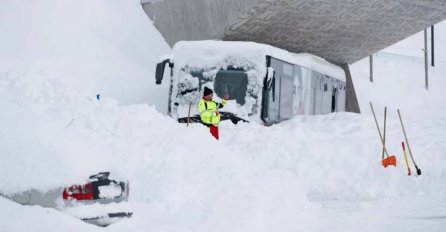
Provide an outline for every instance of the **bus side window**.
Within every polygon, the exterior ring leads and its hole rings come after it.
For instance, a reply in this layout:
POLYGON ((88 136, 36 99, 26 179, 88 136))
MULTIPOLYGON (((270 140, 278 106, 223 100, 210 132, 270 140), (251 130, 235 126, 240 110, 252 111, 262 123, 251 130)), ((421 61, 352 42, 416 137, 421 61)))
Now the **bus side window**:
POLYGON ((337 98, 336 100, 337 88, 333 87, 332 100, 331 108, 331 112, 335 112, 336 110, 337 98))
POLYGON ((269 80, 267 84, 267 88, 269 92, 270 91, 272 90, 272 101, 275 102, 275 90, 276 92, 275 87, 275 71, 272 71, 272 76, 269 80))

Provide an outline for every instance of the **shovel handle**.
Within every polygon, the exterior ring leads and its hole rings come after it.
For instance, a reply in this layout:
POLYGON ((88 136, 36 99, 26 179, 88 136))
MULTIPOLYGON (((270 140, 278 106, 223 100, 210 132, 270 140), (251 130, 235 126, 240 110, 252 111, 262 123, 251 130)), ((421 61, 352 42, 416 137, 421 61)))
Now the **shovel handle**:
POLYGON ((408 161, 406 152, 405 148, 405 144, 403 140, 402 145, 402 147, 405 160, 406 166, 408 170, 408 176, 412 175, 411 174, 411 173, 408 161))
POLYGON ((377 127, 378 133, 379 131, 380 140, 384 149, 385 153, 388 159, 389 155, 388 152, 386 148, 385 143, 378 124, 375 113, 371 102, 369 102, 372 112, 374 117, 375 123, 377 127))

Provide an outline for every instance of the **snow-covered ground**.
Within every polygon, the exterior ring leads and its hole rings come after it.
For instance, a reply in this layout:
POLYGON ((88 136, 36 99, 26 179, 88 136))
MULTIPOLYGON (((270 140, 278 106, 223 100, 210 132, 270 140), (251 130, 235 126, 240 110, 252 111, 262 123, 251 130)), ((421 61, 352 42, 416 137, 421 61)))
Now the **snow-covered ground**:
POLYGON ((134 212, 133 216, 104 228, 90 225, 57 210, 35 206, 21 206, 0 196, 0 231, 282 231, 443 231, 446 225, 446 155, 446 108, 443 101, 446 97, 445 63, 438 63, 430 72, 430 90, 424 90, 423 60, 380 53, 375 57, 375 82, 369 83, 368 59, 362 60, 351 67, 362 114, 343 113, 320 116, 304 116, 270 127, 264 127, 255 123, 234 125, 224 122, 220 129, 221 141, 215 141, 204 126, 194 124, 187 127, 163 115, 153 105, 162 104, 164 93, 153 85, 153 66, 162 53, 168 51, 158 32, 151 26, 137 2, 107 1, 103 0, 67 2, 39 0, 30 2, 5 1, 0 4, 0 29, 2 36, 0 46, 12 59, 0 52, 0 161, 0 193, 7 194, 33 189, 45 191, 61 186, 84 182, 89 175, 107 170, 125 177, 130 183, 130 198, 127 206, 134 212), (387 142, 389 153, 397 155, 397 167, 383 168, 380 164, 382 150, 368 103, 374 101, 379 122, 383 124, 383 106, 388 106, 387 142), (66 49, 59 39, 48 41, 46 35, 59 36, 54 30, 69 22, 82 36, 66 36, 67 42, 84 44, 85 51, 104 55, 97 64, 95 56, 76 56, 77 46, 68 46, 68 59, 48 51, 53 48, 66 49), (421 176, 408 176, 400 144, 404 139, 396 112, 397 107, 401 110, 416 162, 423 172, 421 176), (109 90, 136 91, 120 100, 118 94, 104 94, 100 101, 96 100, 95 81, 104 82, 109 90), (14 40, 27 31, 36 39, 27 50, 14 40), (125 79, 106 79, 112 73, 135 76, 134 85, 127 86, 125 79), (149 104, 122 104, 128 102, 142 102, 138 91, 145 89, 149 104), (99 72, 77 73, 76 67, 84 64, 99 72), (120 47, 123 37, 130 39, 131 48, 120 47), (139 76, 133 71, 133 65, 146 70, 139 76), (51 62, 41 65, 47 55, 51 62), (54 16, 65 16, 56 22, 54 16), (66 9, 79 9, 75 13, 66 9), (111 69, 102 73, 104 67, 111 69))
MULTIPOLYGON (((413 118, 402 109, 415 157, 424 175, 417 177, 407 177, 400 146, 403 136, 393 108, 389 110, 387 142, 389 151, 398 157, 398 167, 385 169, 380 166, 381 149, 372 116, 346 113, 323 116, 302 117, 268 128, 255 124, 232 125, 224 122, 221 127, 221 141, 217 142, 210 137, 206 128, 199 125, 180 125, 145 105, 119 106, 112 100, 105 99, 100 102, 81 95, 62 84, 47 85, 35 83, 26 91, 30 77, 16 76, 2 79, 2 123, 2 162, 8 165, 1 168, 0 174, 4 179, 0 187, 4 193, 33 188, 44 190, 69 183, 82 182, 87 175, 106 169, 125 175, 131 183, 130 204, 134 217, 109 226, 108 230, 144 231, 148 230, 175 231, 243 231, 250 230, 265 231, 282 230, 324 231, 328 229, 336 231, 354 230, 371 231, 381 230, 418 231, 426 228, 430 231, 441 231, 444 226, 446 196, 443 192, 446 160, 443 153, 446 149, 445 135, 446 121, 440 118, 428 120, 413 118)), ((17 206, 3 200, 1 213, 2 225, 6 231, 18 231, 34 224, 37 218, 45 218, 35 228, 42 231, 72 230, 97 231, 98 227, 87 227, 81 221, 67 219, 56 211, 35 206, 17 206)), ((49 81, 46 76, 32 76, 33 79, 47 80, 41 83, 58 83, 57 79, 49 81)))

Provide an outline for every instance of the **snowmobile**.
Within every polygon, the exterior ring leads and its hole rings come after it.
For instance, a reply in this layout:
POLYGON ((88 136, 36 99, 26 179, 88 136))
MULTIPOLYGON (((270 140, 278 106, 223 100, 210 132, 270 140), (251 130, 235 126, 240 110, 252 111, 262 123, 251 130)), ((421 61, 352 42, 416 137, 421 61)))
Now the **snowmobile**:
POLYGON ((89 177, 86 183, 79 185, 79 184, 58 188, 45 192, 33 189, 20 193, 4 196, 22 205, 39 205, 43 207, 50 207, 69 214, 78 218, 85 222, 101 226, 107 226, 124 218, 128 218, 132 216, 132 212, 129 211, 125 203, 128 201, 129 193, 129 182, 110 178, 110 172, 101 172, 89 177))
POLYGON ((73 185, 73 186, 64 188, 63 195, 63 199, 69 204, 73 200, 81 201, 85 201, 85 203, 93 203, 97 202, 101 203, 120 202, 128 199, 129 190, 129 186, 128 182, 112 180, 108 179, 110 172, 102 172, 97 174, 96 174, 89 177, 89 181, 83 185, 73 185))

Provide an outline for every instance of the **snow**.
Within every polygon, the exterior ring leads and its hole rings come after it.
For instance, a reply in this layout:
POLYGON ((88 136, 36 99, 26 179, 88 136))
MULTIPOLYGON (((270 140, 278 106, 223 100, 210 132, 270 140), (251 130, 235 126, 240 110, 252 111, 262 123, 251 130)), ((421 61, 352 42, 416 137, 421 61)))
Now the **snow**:
MULTIPOLYGON (((384 49, 383 52, 401 55, 403 56, 424 58, 424 31, 422 31, 410 37, 395 44, 384 49)), ((446 44, 443 43, 443 39, 446 34, 446 20, 434 25, 434 37, 435 61, 446 61, 446 44)), ((428 44, 428 50, 429 60, 431 57, 431 29, 430 26, 427 30, 428 44)))
POLYGON ((207 68, 220 67, 226 67, 230 65, 234 65, 243 64, 247 66, 242 68, 257 68, 265 66, 265 58, 267 55, 272 56, 278 59, 305 67, 338 79, 342 81, 346 81, 344 71, 338 66, 330 63, 322 58, 306 53, 295 54, 279 48, 274 47, 269 45, 252 42, 222 41, 205 40, 203 41, 181 41, 176 43, 173 49, 172 61, 180 67, 190 66, 191 67, 203 67, 207 68))
POLYGON ((45 208, 38 206, 29 206, 25 207, 0 197, 0 203, 1 207, 0 214, 0 231, 29 231, 31 227, 33 231, 40 231, 55 232, 59 231, 63 228, 70 231, 78 230, 87 231, 94 231, 98 230, 96 226, 90 224, 82 223, 76 218, 51 208, 45 208))
MULTIPOLYGON (((70 40, 51 40, 51 44, 35 34, 46 25, 50 27, 46 33, 59 28, 46 24, 51 15, 46 13, 59 14, 61 25, 69 16, 85 20, 73 22, 73 27, 79 29, 87 50, 99 51, 102 43, 91 43, 91 34, 84 31, 94 25, 99 20, 110 19, 103 9, 126 9, 138 16, 141 5, 133 2, 111 1, 88 1, 64 2, 74 9, 95 9, 99 17, 84 18, 83 11, 59 11, 63 4, 42 0, 33 2, 3 1, 0 5, 0 29, 3 35, 1 49, 11 56, 10 60, 1 55, 0 66, 4 73, 0 74, 0 147, 1 169, 0 194, 5 195, 32 189, 48 191, 56 187, 84 183, 88 176, 103 171, 118 173, 130 182, 129 202, 125 204, 113 204, 105 208, 97 204, 91 205, 91 215, 103 210, 107 211, 121 208, 133 212, 133 216, 103 228, 85 223, 70 215, 86 211, 70 207, 64 212, 38 206, 21 206, 0 196, 0 231, 91 231, 350 231, 443 231, 445 226, 446 204, 445 181, 446 123, 444 101, 446 92, 441 89, 446 84, 444 62, 430 70, 430 89, 424 90, 423 60, 382 53, 375 55, 375 78, 373 84, 369 82, 368 60, 364 59, 351 67, 362 114, 342 113, 314 116, 302 116, 271 127, 266 127, 253 123, 240 123, 236 126, 224 121, 220 127, 220 142, 210 136, 207 128, 197 124, 185 125, 163 115, 151 104, 123 104, 104 93, 98 102, 88 83, 91 78, 107 82, 111 88, 126 89, 96 72, 83 81, 73 77, 69 68, 54 70, 71 62, 77 66, 84 63, 78 60, 54 55, 46 47, 63 48, 70 40), (383 124, 383 107, 388 106, 386 145, 390 153, 397 156, 397 167, 384 168, 380 165, 382 148, 368 105, 369 100, 373 102, 380 124, 383 124), (421 176, 407 176, 400 144, 404 137, 396 113, 397 107, 401 110, 411 147, 418 165, 423 172, 421 176), (41 52, 30 52, 11 38, 18 38, 22 30, 31 30, 36 42, 29 43, 29 48, 41 52), (46 56, 50 57, 51 65, 43 66, 37 62, 46 56), (17 14, 27 8, 26 14, 17 14), (40 67, 35 70, 30 63, 40 67)), ((144 38, 131 44, 149 49, 165 45, 146 18, 129 16, 126 25, 144 25, 149 28, 144 38)), ((168 94, 135 79, 134 83, 154 96, 150 101, 160 103, 168 94)), ((117 59, 132 63, 133 55, 138 57, 139 51, 125 49, 117 57, 105 55, 101 62, 117 59)), ((160 56, 156 48, 145 62, 150 69, 154 67, 160 56)), ((118 66, 114 67, 131 76, 132 70, 118 66)), ((151 70, 144 74, 154 82, 151 70)), ((134 32, 121 33, 134 38, 134 32)), ((87 56, 85 62, 95 66, 87 56)), ((71 52, 76 49, 68 45, 67 50, 71 52)), ((135 94, 128 99, 139 99, 135 94)))
POLYGON ((104 186, 99 186, 99 196, 100 198, 113 199, 113 198, 121 196, 122 192, 121 186, 118 184, 114 185, 104 186))
MULTIPOLYGON (((22 117, 30 112, 38 112, 45 124, 40 123, 22 124, 34 116, 22 121, 17 115, 15 120, 1 120, 3 127, 30 129, 31 135, 40 129, 51 133, 24 141, 21 135, 13 136, 13 141, 6 148, 11 150, 18 144, 27 144, 29 140, 46 145, 47 149, 38 147, 9 155, 8 151, 1 156, 9 164, 0 175, 12 181, 2 184, 2 191, 24 190, 22 186, 45 189, 58 184, 66 185, 80 176, 86 177, 94 173, 94 166, 120 172, 128 178, 131 186, 129 206, 134 216, 111 225, 108 230, 129 230, 198 231, 211 230, 220 231, 323 230, 328 227, 335 231, 353 230, 374 231, 385 228, 401 231, 411 224, 414 232, 422 228, 440 232, 445 224, 434 218, 443 216, 446 197, 443 193, 445 173, 441 168, 446 160, 441 154, 446 148, 444 133, 446 122, 440 117, 436 120, 418 120, 403 111, 407 131, 415 157, 424 175, 417 177, 407 177, 405 165, 384 169, 379 165, 381 150, 372 117, 366 113, 362 115, 343 113, 320 116, 303 116, 269 128, 254 124, 242 124, 235 126, 229 123, 221 123, 221 142, 214 141, 208 134, 207 128, 194 124, 187 127, 161 115, 152 108, 142 105, 119 106, 110 99, 91 100, 68 88, 44 101, 44 94, 57 92, 46 85, 32 85, 33 94, 21 89, 29 79, 45 79, 45 76, 1 78, 3 87, 7 79, 15 84, 2 89, 2 99, 11 105, 1 103, 6 112, 14 107, 27 110, 22 117), (87 150, 77 153, 74 160, 68 156, 46 151, 61 146, 66 153, 71 147, 65 148, 58 142, 71 143, 73 139, 83 141, 94 140, 93 146, 106 155, 100 156, 87 150), (64 137, 53 130, 61 131, 68 131, 77 135, 54 143, 42 143, 40 139, 64 137), (41 165, 36 167, 28 152, 33 157, 38 154, 41 165), (74 115, 75 119, 69 128, 65 128, 74 115), (77 98, 69 98, 70 93, 79 94, 77 98), (63 104, 57 103, 57 99, 66 99, 63 104), (343 217, 355 218, 352 222, 343 217), (12 168, 25 166, 24 170, 12 168), (70 99, 85 99, 78 102, 70 99), (64 172, 60 176, 52 173, 64 172)), ((402 163, 400 143, 403 138, 397 118, 389 113, 387 141, 389 151, 398 156, 398 162, 402 163)), ((66 222, 58 227, 76 230, 82 227, 83 223, 66 222)), ((20 207, 9 212, 14 215, 21 215, 31 207, 20 207)), ((9 230, 18 232, 20 228, 8 223, 1 223, 9 230)), ((37 212, 31 217, 58 217, 37 212)), ((33 223, 31 219, 21 223, 33 223)), ((99 230, 93 227, 86 231, 99 230)), ((382 122, 381 111, 378 118, 382 122)))
POLYGON ((20 73, 30 72, 35 73, 43 72, 49 75, 67 79, 79 84, 81 88, 90 92, 92 97, 99 93, 102 97, 115 98, 120 104, 143 103, 148 103, 156 106, 159 111, 166 112, 167 108, 167 98, 158 99, 167 89, 167 85, 155 88, 155 81, 154 77, 155 67, 154 63, 164 54, 171 51, 168 45, 157 31, 142 9, 139 0, 124 1, 116 0, 82 0, 70 1, 48 0, 19 1, 13 0, 2 0, 0 4, 0 32, 1 38, 0 51, 0 74, 12 71, 20 73))
POLYGON ((443 119, 446 112, 444 105, 444 91, 443 87, 446 83, 445 77, 446 69, 446 61, 437 61, 436 67, 429 67, 429 90, 425 89, 424 59, 404 56, 386 53, 377 53, 374 59, 374 68, 375 76, 372 84, 369 80, 369 63, 367 58, 358 62, 351 67, 352 77, 363 77, 354 79, 355 83, 356 92, 359 93, 358 99, 362 113, 370 113, 368 102, 371 101, 377 105, 381 109, 387 106, 395 113, 397 108, 401 109, 403 114, 407 117, 427 120, 432 118, 443 119))

